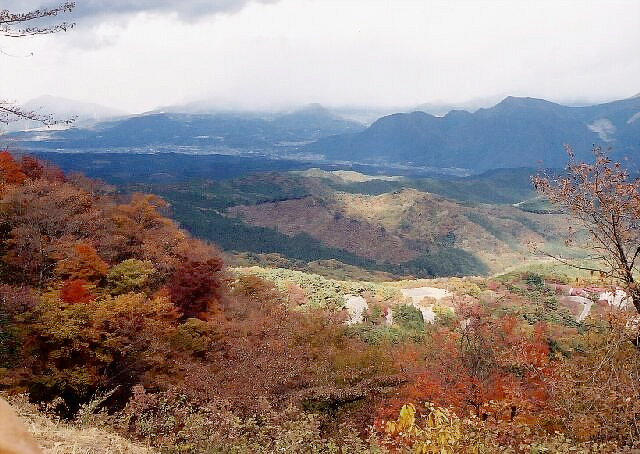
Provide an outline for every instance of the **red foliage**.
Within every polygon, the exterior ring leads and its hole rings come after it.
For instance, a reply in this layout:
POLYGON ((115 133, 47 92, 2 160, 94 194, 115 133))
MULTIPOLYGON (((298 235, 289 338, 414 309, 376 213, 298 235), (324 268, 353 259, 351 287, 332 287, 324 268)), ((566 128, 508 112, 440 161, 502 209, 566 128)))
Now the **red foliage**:
POLYGON ((20 166, 22 171, 28 178, 33 179, 37 179, 42 177, 44 172, 44 166, 36 159, 30 156, 24 156, 21 160, 20 166))
POLYGON ((71 304, 82 303, 87 303, 95 299, 95 296, 87 289, 88 281, 81 279, 75 279, 70 281, 65 282, 60 291, 60 296, 63 301, 71 304))
POLYGON ((546 405, 548 398, 545 381, 552 373, 546 336, 546 327, 541 323, 532 328, 513 316, 494 317, 477 304, 460 308, 459 315, 464 321, 454 332, 444 328, 434 333, 430 347, 426 353, 424 369, 413 373, 410 381, 395 398, 384 402, 378 413, 378 421, 387 420, 395 415, 402 405, 408 402, 419 403, 427 401, 440 406, 453 408, 459 415, 466 415, 470 409, 477 417, 509 420, 520 413, 535 414, 546 405))
POLYGON ((22 184, 26 180, 27 176, 21 171, 20 167, 16 162, 12 156, 6 151, 2 151, 4 152, 0 152, 0 181, 1 181, 7 184, 22 184))
POLYGON ((91 244, 82 241, 73 245, 73 247, 69 248, 62 254, 56 265, 56 274, 61 277, 67 279, 84 279, 90 281, 95 281, 99 280, 107 274, 108 268, 107 264, 103 261, 91 244))
POLYGON ((184 318, 197 318, 206 319, 209 311, 214 305, 219 304, 220 298, 219 290, 221 285, 219 273, 222 269, 222 261, 218 258, 212 258, 205 262, 199 261, 185 260, 169 280, 168 288, 171 299, 174 305, 181 310, 184 318))

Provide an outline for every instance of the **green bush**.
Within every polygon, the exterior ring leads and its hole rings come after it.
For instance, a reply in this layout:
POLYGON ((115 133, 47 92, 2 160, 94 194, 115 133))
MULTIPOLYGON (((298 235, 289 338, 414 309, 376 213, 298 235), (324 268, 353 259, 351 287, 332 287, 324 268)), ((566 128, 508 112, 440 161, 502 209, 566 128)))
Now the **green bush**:
POLYGON ((416 331, 424 329, 424 320, 421 311, 413 306, 404 304, 398 304, 393 309, 393 315, 394 323, 397 323, 401 328, 409 330, 414 330, 416 331))
POLYGON ((112 268, 107 277, 107 280, 110 291, 113 295, 119 295, 131 292, 136 292, 140 291, 148 284, 149 278, 155 271, 153 264, 149 261, 145 261, 134 259, 127 259, 112 268))

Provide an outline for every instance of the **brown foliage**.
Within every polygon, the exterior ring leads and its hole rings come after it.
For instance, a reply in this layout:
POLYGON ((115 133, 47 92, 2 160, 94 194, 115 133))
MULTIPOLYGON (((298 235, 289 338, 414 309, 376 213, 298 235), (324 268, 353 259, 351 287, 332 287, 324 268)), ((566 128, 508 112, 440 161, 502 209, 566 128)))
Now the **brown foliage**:
POLYGON ((23 156, 20 163, 21 170, 28 178, 33 179, 38 179, 42 177, 44 172, 44 168, 43 164, 36 159, 30 156, 23 156))
POLYGON ((581 336, 573 336, 572 343, 574 347, 571 356, 563 360, 561 367, 557 368, 549 384, 557 417, 558 427, 578 440, 590 441, 611 440, 626 446, 640 446, 640 399, 640 355, 632 340, 638 337, 637 327, 638 319, 625 313, 611 312, 605 324, 581 336))
POLYGON ((10 228, 6 242, 7 252, 3 258, 5 264, 10 265, 16 279, 23 282, 40 286, 51 276, 55 265, 54 254, 68 243, 100 235, 106 224, 100 205, 100 201, 69 183, 51 182, 43 179, 25 181, 23 185, 10 187, 0 201, 0 221, 10 228))
POLYGON ((219 305, 220 295, 220 272, 222 268, 222 261, 218 259, 211 259, 205 262, 193 261, 186 259, 175 272, 168 283, 169 294, 174 305, 181 310, 184 318, 207 318, 209 312, 219 305))

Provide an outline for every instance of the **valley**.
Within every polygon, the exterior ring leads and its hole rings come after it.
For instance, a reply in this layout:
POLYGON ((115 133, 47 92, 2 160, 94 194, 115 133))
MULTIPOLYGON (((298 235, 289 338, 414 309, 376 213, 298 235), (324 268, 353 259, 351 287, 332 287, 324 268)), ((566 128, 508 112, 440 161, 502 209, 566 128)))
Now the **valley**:
POLYGON ((189 156, 174 154, 132 155, 121 157, 105 154, 67 154, 50 153, 37 155, 60 164, 67 171, 80 171, 90 176, 104 178, 126 192, 141 191, 160 195, 170 203, 170 213, 186 230, 221 247, 233 263, 276 264, 304 270, 322 269, 329 274, 348 266, 363 273, 384 273, 388 276, 410 276, 423 277, 496 273, 532 260, 531 244, 557 251, 565 249, 560 242, 567 220, 561 213, 531 209, 538 202, 530 181, 533 169, 494 170, 468 177, 434 177, 381 175, 372 167, 342 167, 346 170, 310 168, 311 163, 262 160, 225 156, 189 156))
MULTIPOLYGON (((582 429, 582 402, 590 400, 602 417, 633 386, 626 383, 605 401, 593 400, 607 375, 598 375, 596 385, 578 386, 596 365, 608 360, 609 336, 627 336, 633 311, 628 294, 592 273, 556 264, 537 250, 563 255, 589 267, 599 264, 583 250, 563 242, 576 219, 534 190, 531 179, 539 170, 531 168, 495 169, 463 176, 410 170, 397 174, 394 166, 341 164, 230 155, 79 153, 37 152, 37 156, 0 153, 0 221, 6 232, 0 251, 0 348, 5 352, 0 377, 10 402, 23 409, 38 443, 64 450, 87 446, 99 453, 122 446, 131 452, 266 452, 280 445, 288 453, 293 443, 336 454, 337 443, 349 452, 401 452, 421 441, 396 437, 391 426, 412 408, 424 414, 448 412, 451 423, 468 431, 451 437, 452 452, 492 452, 493 446, 538 446, 554 450, 565 443, 585 452, 609 452, 624 437, 611 433, 596 451, 582 429), (550 434, 542 421, 565 424, 575 438, 568 442, 557 432, 550 434), (38 411, 27 405, 25 392, 42 407, 38 411), (97 434, 105 443, 91 443, 86 434, 97 434), (53 426, 55 415, 70 421, 53 426)), ((610 363, 620 371, 635 358, 624 343, 623 363, 610 363)), ((613 431, 626 426, 626 420, 616 420, 613 431)))

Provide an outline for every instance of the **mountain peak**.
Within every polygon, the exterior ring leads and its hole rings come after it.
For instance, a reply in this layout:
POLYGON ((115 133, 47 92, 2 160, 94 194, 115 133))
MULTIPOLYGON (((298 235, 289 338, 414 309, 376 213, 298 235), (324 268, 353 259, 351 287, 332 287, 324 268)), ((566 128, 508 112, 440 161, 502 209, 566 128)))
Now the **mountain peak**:
POLYGON ((502 104, 509 105, 528 105, 526 104, 550 103, 550 102, 542 99, 529 97, 506 96, 498 105, 502 104))
POLYGON ((545 108, 560 107, 560 105, 543 99, 530 97, 525 97, 507 96, 499 103, 489 109, 512 108, 545 108))

